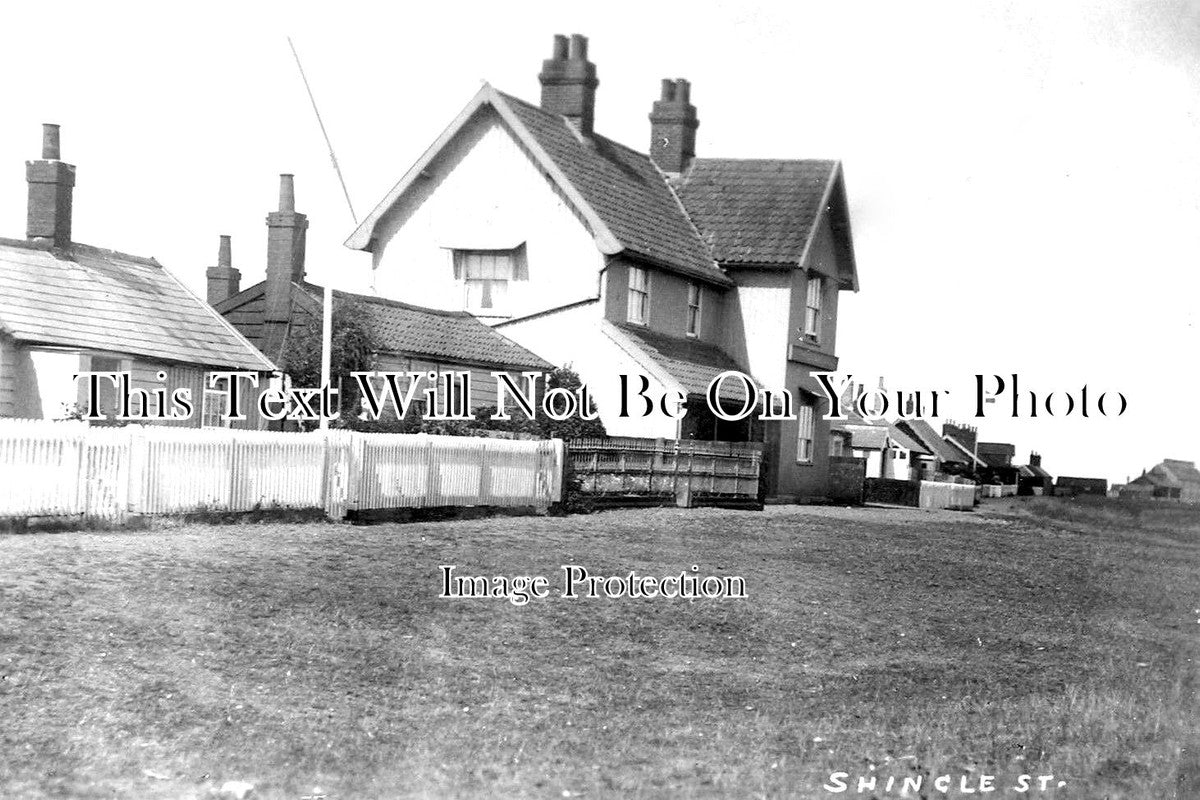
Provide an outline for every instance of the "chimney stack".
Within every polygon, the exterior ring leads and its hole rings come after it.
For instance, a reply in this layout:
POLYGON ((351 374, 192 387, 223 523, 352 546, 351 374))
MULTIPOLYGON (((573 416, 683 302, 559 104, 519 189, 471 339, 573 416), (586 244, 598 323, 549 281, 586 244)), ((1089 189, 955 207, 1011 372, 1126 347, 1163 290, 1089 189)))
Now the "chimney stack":
POLYGON ((695 155, 696 130, 699 124, 696 109, 690 102, 690 83, 683 79, 663 79, 661 85, 661 98, 654 102, 649 118, 651 123, 651 140, 650 155, 662 171, 669 174, 677 175, 685 171, 695 155))
POLYGON ((26 162, 28 190, 27 237, 30 241, 48 244, 61 249, 69 246, 71 239, 73 190, 75 179, 75 166, 60 161, 60 137, 59 126, 55 124, 43 124, 42 158, 38 160, 26 162))
POLYGON ((221 234, 217 265, 206 270, 207 286, 207 302, 214 306, 234 295, 240 291, 240 271, 232 267, 231 258, 231 236, 221 234))
POLYGON ((1041 457, 1039 453, 1031 452, 1029 460, 1029 466, 1034 467, 1041 467, 1041 457))
POLYGON ((304 269, 307 220, 306 215, 295 212, 294 177, 290 174, 281 174, 280 179, 279 210, 267 215, 268 236, 265 320, 286 323, 291 317, 291 288, 293 282, 303 282, 305 275, 304 269))
POLYGON ((541 99, 541 108, 549 112, 565 116, 581 135, 590 136, 593 132, 595 93, 598 83, 595 66, 587 58, 587 38, 579 34, 573 34, 569 41, 565 35, 555 35, 551 59, 543 61, 542 72, 538 75, 542 86, 541 99))

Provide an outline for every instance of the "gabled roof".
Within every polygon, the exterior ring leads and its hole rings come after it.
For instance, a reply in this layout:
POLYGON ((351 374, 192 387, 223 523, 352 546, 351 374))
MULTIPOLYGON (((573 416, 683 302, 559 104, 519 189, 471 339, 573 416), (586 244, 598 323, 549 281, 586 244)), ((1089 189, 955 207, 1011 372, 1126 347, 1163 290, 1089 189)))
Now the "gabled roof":
POLYGON ((844 424, 838 428, 851 434, 851 448, 856 449, 881 450, 886 448, 889 440, 888 429, 882 426, 870 425, 844 424))
MULTIPOLYGON (((333 295, 335 308, 347 303, 355 304, 381 352, 477 365, 550 371, 553 366, 467 312, 437 310, 373 296, 334 290, 333 295)), ((292 282, 293 324, 297 310, 318 322, 322 318, 324 288, 314 284, 292 282)), ((265 294, 266 282, 260 282, 217 304, 216 309, 224 315, 260 300, 265 294)))
POLYGON ((908 450, 915 453, 930 455, 931 451, 914 438, 894 424, 888 425, 888 434, 894 445, 908 450))
MULTIPOLYGON (((459 362, 544 370, 554 369, 552 365, 467 312, 437 310, 373 296, 334 290, 333 297, 335 308, 343 303, 354 303, 361 311, 365 322, 381 351, 459 362)), ((318 318, 323 306, 323 287, 308 283, 296 284, 313 303, 318 318)))
POLYGON ((1198 470, 1193 462, 1184 461, 1175 459, 1165 459, 1160 466, 1168 470, 1172 476, 1182 483, 1191 483, 1200 484, 1200 470, 1198 470))
POLYGON ((583 140, 564 118, 506 94, 498 93, 510 106, 517 117, 594 210, 625 249, 666 267, 676 267, 692 275, 714 279, 727 286, 732 283, 716 265, 696 227, 688 217, 664 175, 648 156, 597 134, 583 140))
POLYGON ((975 469, 989 466, 985 461, 974 454, 972 450, 966 447, 954 437, 950 435, 943 435, 943 440, 949 444, 957 451, 965 457, 966 463, 971 464, 975 469))
POLYGON ((822 218, 829 217, 840 259, 846 270, 841 281, 846 288, 858 289, 843 174, 840 162, 824 160, 742 159, 696 158, 675 185, 684 206, 709 245, 714 258, 723 265, 803 266, 822 218))
POLYGON ((1049 472, 1039 465, 1030 465, 1022 465, 1021 468, 1023 474, 1027 474, 1028 477, 1033 477, 1045 479, 1051 479, 1052 477, 1049 472))
POLYGON ((1141 476, 1129 482, 1129 485, 1146 485, 1155 487, 1176 488, 1181 488, 1182 484, 1179 480, 1169 474, 1152 469, 1141 476))
POLYGON ((587 224, 601 252, 609 256, 624 252, 664 268, 727 287, 733 283, 716 264, 668 182, 649 157, 599 135, 582 138, 563 117, 499 92, 486 83, 445 131, 345 242, 349 248, 371 250, 378 225, 414 182, 483 106, 491 107, 587 224))
MULTIPOLYGON (((730 370, 750 374, 746 369, 719 347, 699 340, 675 337, 654 331, 639 325, 610 323, 604 320, 602 329, 661 382, 688 395, 705 395, 712 380, 721 373, 730 370)), ((745 401, 746 393, 740 381, 728 379, 722 382, 720 398, 738 406, 745 401)))
POLYGON ((20 240, 0 239, 0 330, 26 344, 105 351, 176 363, 254 371, 272 371, 276 367, 203 300, 190 291, 157 261, 75 243, 64 249, 51 249, 20 240))
POLYGON ((925 446, 927 450, 943 462, 952 462, 971 463, 971 458, 965 458, 961 452, 944 440, 940 434, 924 419, 912 419, 910 420, 898 420, 896 424, 903 430, 911 435, 925 446))

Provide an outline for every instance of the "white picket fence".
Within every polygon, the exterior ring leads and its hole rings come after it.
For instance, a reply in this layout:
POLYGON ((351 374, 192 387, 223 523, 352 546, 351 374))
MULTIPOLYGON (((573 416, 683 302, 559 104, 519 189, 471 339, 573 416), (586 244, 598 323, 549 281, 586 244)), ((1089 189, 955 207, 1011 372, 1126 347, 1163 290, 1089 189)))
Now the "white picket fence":
POLYGON ((955 509, 962 510, 974 508, 977 488, 975 484, 921 481, 919 489, 919 507, 927 509, 955 509))
POLYGON ((154 427, 95 428, 79 423, 0 419, 0 517, 75 516, 119 520, 131 515, 175 514, 202 511, 248 511, 265 508, 322 509, 336 520, 353 510, 464 506, 532 507, 542 510, 560 499, 565 448, 560 440, 522 441, 465 437, 340 432, 296 433, 154 427))

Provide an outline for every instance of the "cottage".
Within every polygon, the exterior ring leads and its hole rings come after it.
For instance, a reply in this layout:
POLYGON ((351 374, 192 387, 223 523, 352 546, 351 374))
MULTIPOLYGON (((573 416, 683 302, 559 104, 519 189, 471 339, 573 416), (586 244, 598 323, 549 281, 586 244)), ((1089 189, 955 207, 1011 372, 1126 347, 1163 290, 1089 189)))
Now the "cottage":
POLYGON ((930 480, 936 480, 942 477, 952 475, 966 475, 971 473, 973 469, 972 459, 959 448, 954 446, 940 435, 928 421, 922 419, 897 420, 896 425, 900 430, 922 445, 930 454, 925 462, 925 469, 921 477, 930 480))
MULTIPOLYGON (((371 252, 379 295, 422 306, 472 313, 551 363, 573 366, 590 387, 609 433, 630 436, 764 441, 770 465, 766 494, 782 499, 824 496, 828 483, 829 431, 812 371, 834 370, 838 294, 858 287, 842 164, 826 160, 701 158, 696 155, 697 112, 687 80, 664 80, 651 109, 649 155, 608 139, 595 130, 596 65, 589 60, 585 36, 556 36, 551 57, 542 64, 540 104, 531 104, 485 85, 348 239, 347 246, 371 252), (752 376, 757 386, 793 394, 793 419, 759 425, 727 423, 708 412, 702 396, 713 378, 731 368, 752 376), (619 374, 644 376, 651 396, 677 392, 688 398, 686 417, 620 415, 619 374)), ((745 398, 742 386, 728 381, 719 396, 719 403, 739 408, 745 398)))
POLYGON ((1053 493, 1053 477, 1041 465, 1041 455, 1035 452, 1031 452, 1028 464, 1019 466, 1018 485, 1018 495, 1035 496, 1049 495, 1053 493))
MULTIPOLYGON (((552 365, 465 311, 429 308, 370 295, 333 291, 334 309, 351 308, 376 347, 376 370, 441 374, 469 372, 471 392, 467 400, 471 411, 496 403, 496 380, 492 371, 509 371, 519 385, 522 371, 546 372, 552 365)), ((290 343, 305 328, 318 328, 322 324, 324 288, 307 281, 305 271, 307 216, 295 211, 295 183, 292 174, 281 175, 279 209, 267 214, 268 244, 265 280, 240 290, 241 271, 233 267, 230 237, 221 237, 217 265, 206 270, 208 302, 250 341, 286 368, 290 343)))
MULTIPOLYGON (((58 125, 44 125, 42 159, 27 162, 28 210, 26 240, 0 239, 0 417, 55 419, 78 416, 89 408, 86 383, 73 377, 80 372, 129 373, 129 416, 178 416, 163 423, 197 427, 222 415, 226 398, 207 381, 208 372, 232 370, 268 373, 275 365, 156 260, 77 243, 71 237, 75 167, 60 160, 60 135, 58 125), (190 415, 170 399, 182 388, 190 391, 190 415)), ((109 421, 116 416, 123 395, 106 380, 100 382, 96 413, 109 421)), ((259 427, 262 421, 247 402, 245 427, 259 427)))
POLYGON ((1166 459, 1121 488, 1121 498, 1143 498, 1161 500, 1175 500, 1183 503, 1200 504, 1200 471, 1196 468, 1195 463, 1176 459, 1166 459))

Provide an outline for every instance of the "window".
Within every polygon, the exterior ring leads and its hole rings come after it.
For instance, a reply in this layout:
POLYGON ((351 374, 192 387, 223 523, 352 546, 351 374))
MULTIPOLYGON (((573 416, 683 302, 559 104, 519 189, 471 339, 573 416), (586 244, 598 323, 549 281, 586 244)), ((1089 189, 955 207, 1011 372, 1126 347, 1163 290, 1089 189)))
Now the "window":
POLYGON ((698 336, 700 328, 701 310, 701 290, 699 284, 693 283, 689 285, 688 294, 687 333, 690 336, 698 336))
POLYGON ((463 284, 464 292, 464 307, 469 311, 496 314, 503 314, 507 308, 509 283, 528 280, 528 270, 525 255, 525 247, 522 245, 512 250, 453 250, 454 278, 463 284))
POLYGON ((206 376, 204 380, 204 388, 202 401, 201 428, 223 428, 230 427, 231 420, 224 418, 229 390, 228 379, 223 377, 218 379, 214 382, 210 376, 206 376))
POLYGON ((845 451, 845 441, 843 436, 837 435, 831 435, 830 440, 830 457, 840 457, 844 455, 845 451))
MULTIPOLYGON (((111 423, 120 411, 120 395, 119 384, 114 384, 107 379, 101 379, 98 383, 97 410, 105 420, 111 423)), ((128 367, 122 358, 90 355, 87 370, 107 374, 127 371, 128 367)), ((79 381, 80 397, 79 407, 86 413, 89 407, 87 381, 79 381)), ((135 397, 131 403, 130 412, 135 415, 140 412, 140 399, 135 397)))
POLYGON ((804 333, 807 339, 818 340, 820 336, 822 300, 823 290, 823 278, 818 275, 811 275, 807 282, 807 290, 806 311, 804 333))
POLYGON ((796 459, 798 463, 812 463, 814 450, 814 402, 806 393, 801 392, 797 409, 798 429, 797 452, 796 459))
POLYGON ((649 296, 649 279, 646 269, 634 267, 629 267, 629 279, 627 321, 640 324, 646 324, 648 316, 649 296))

